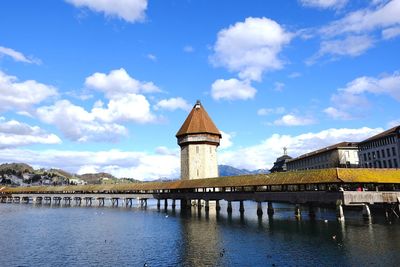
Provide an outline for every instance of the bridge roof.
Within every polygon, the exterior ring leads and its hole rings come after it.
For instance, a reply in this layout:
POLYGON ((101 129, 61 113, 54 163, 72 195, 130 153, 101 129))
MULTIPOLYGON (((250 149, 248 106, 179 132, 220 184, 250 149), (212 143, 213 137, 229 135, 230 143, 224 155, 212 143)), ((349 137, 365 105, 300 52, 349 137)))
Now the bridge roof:
POLYGON ((151 182, 120 184, 94 185, 60 186, 38 186, 26 187, 0 188, 0 192, 5 193, 30 193, 41 192, 45 193, 69 191, 80 191, 84 192, 103 191, 136 191, 141 190, 184 189, 223 187, 257 186, 276 185, 316 184, 353 183, 393 183, 400 184, 400 170, 396 169, 323 169, 319 170, 314 170, 266 174, 235 176, 214 178, 187 180, 180 180, 169 182, 151 182))
POLYGON ((211 119, 208 114, 199 101, 197 101, 192 110, 177 133, 175 137, 183 136, 189 134, 206 133, 218 135, 221 137, 221 134, 211 119))

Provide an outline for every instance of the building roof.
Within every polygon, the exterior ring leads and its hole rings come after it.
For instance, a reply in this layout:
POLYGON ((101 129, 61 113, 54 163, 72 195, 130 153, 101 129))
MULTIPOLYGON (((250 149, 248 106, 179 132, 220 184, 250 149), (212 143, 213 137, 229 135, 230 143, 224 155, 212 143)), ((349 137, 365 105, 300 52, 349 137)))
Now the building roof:
POLYGON ((396 169, 364 169, 360 168, 356 169, 342 169, 337 168, 333 169, 327 169, 300 171, 278 172, 266 174, 247 175, 213 178, 186 180, 179 180, 168 182, 146 182, 138 183, 116 184, 60 186, 43 186, 21 187, 4 187, 0 188, 0 194, 33 193, 62 193, 81 192, 85 193, 118 192, 130 192, 142 190, 181 189, 220 187, 262 186, 271 185, 288 185, 311 184, 320 184, 363 183, 380 183, 400 184, 400 170, 396 169))
POLYGON ((356 142, 341 142, 324 148, 307 153, 299 156, 288 161, 293 161, 309 157, 322 153, 340 148, 358 148, 358 143, 356 142))
POLYGON ((175 136, 178 137, 190 134, 206 133, 211 134, 217 135, 221 138, 221 134, 220 132, 213 122, 204 108, 198 100, 192 110, 175 136))
POLYGON ((392 135, 399 134, 400 134, 400 125, 399 125, 385 131, 371 137, 359 143, 362 143, 371 141, 375 140, 392 135))

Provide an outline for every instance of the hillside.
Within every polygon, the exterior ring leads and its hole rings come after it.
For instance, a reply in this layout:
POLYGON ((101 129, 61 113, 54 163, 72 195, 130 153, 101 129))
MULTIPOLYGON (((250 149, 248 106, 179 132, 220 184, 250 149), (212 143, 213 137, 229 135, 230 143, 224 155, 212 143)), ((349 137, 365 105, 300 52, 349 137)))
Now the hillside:
POLYGON ((245 169, 241 169, 235 168, 231 166, 227 165, 220 165, 218 166, 219 170, 219 176, 234 176, 239 175, 258 174, 265 174, 269 173, 269 170, 261 169, 252 171, 245 169))

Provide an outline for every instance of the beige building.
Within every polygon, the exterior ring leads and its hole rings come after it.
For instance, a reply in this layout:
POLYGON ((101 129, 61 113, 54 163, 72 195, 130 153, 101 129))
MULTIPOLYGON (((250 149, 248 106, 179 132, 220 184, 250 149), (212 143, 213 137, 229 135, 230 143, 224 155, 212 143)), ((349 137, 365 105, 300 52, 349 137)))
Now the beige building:
POLYGON ((392 128, 381 133, 371 137, 359 143, 359 149, 360 167, 367 168, 399 168, 400 160, 400 125, 392 128))
POLYGON ((178 143, 181 148, 181 179, 193 179, 218 177, 217 148, 220 144, 221 134, 199 101, 197 101, 192 110, 176 135, 178 143))
POLYGON ((344 167, 358 167, 359 162, 358 153, 358 148, 357 143, 351 142, 342 142, 337 144, 327 147, 305 154, 293 159, 287 161, 286 163, 288 171, 300 170, 319 169, 329 168, 344 167))

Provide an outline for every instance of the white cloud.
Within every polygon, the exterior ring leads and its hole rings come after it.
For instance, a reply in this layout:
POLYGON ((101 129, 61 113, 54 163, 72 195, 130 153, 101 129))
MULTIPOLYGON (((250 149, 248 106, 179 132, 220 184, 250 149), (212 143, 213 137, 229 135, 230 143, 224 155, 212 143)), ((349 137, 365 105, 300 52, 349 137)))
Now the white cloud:
POLYGON ((158 102, 155 106, 156 109, 164 109, 168 110, 173 111, 177 109, 181 109, 185 111, 189 111, 191 109, 191 105, 184 99, 180 97, 175 98, 165 99, 164 99, 158 102))
POLYGON ((136 94, 139 93, 149 93, 160 92, 159 88, 151 82, 142 82, 137 80, 133 78, 127 73, 125 69, 121 68, 120 69, 112 70, 109 74, 101 73, 97 72, 90 76, 86 78, 85 83, 86 86, 104 93, 108 98, 119 97, 122 95, 130 93, 136 94))
POLYGON ((306 117, 303 117, 292 114, 286 114, 279 119, 274 121, 274 125, 285 126, 301 126, 313 124, 315 123, 314 119, 306 117))
POLYGON ((288 75, 288 77, 293 79, 296 78, 300 77, 303 75, 301 73, 297 72, 292 72, 292 73, 288 75))
POLYGON ((73 173, 96 172, 107 172, 119 177, 128 177, 143 180, 154 180, 162 177, 171 178, 179 178, 180 162, 179 156, 175 155, 156 155, 143 152, 131 152, 116 150, 108 150, 95 152, 91 151, 46 150, 40 151, 13 149, 2 149, 0 155, 0 162, 24 162, 37 167, 54 168, 60 168, 73 173))
POLYGON ((347 36, 346 38, 342 39, 326 40, 321 42, 320 49, 316 54, 306 61, 307 64, 313 64, 318 59, 325 55, 338 56, 349 56, 354 57, 358 56, 362 54, 374 45, 374 41, 372 37, 365 35, 360 36, 347 36))
POLYGON ((386 40, 387 39, 391 39, 396 37, 400 35, 400 28, 399 26, 397 27, 393 27, 385 29, 382 32, 382 38, 386 40))
POLYGON ((344 7, 347 4, 348 0, 300 0, 300 1, 303 6, 310 7, 320 8, 323 9, 332 8, 336 9, 344 7))
POLYGON ((57 95, 57 90, 52 86, 40 83, 36 81, 32 80, 27 80, 19 83, 17 77, 8 75, 1 71, 0 72, 0 110, 10 110, 14 109, 19 110, 23 110, 28 108, 43 101, 49 97, 57 95))
POLYGON ((295 157, 308 152, 312 151, 337 143, 344 141, 361 141, 371 136, 379 133, 383 131, 383 128, 370 129, 372 128, 362 127, 364 128, 352 129, 343 128, 341 129, 337 129, 333 128, 313 133, 313 132, 297 135, 286 135, 274 134, 264 140, 256 145, 234 150, 221 151, 218 156, 219 164, 225 164, 240 168, 244 168, 252 170, 259 169, 271 168, 277 157, 282 155, 283 146, 288 148, 288 154, 295 157))
POLYGON ((342 110, 338 110, 338 109, 333 107, 329 107, 323 110, 326 114, 334 119, 349 120, 354 118, 348 113, 342 110))
POLYGON ((343 18, 333 22, 329 25, 321 29, 321 31, 324 35, 333 36, 346 33, 357 34, 373 31, 373 30, 391 27, 400 24, 400 0, 392 0, 383 5, 372 6, 368 8, 355 11, 348 14, 343 18))
POLYGON ((222 99, 229 100, 240 100, 253 99, 257 91, 256 89, 252 87, 249 81, 243 81, 232 78, 228 80, 220 79, 216 80, 212 85, 211 94, 214 100, 218 100, 222 99))
POLYGON ((133 94, 127 94, 122 97, 114 98, 109 101, 106 108, 104 108, 97 102, 90 113, 94 116, 94 118, 106 123, 127 121, 139 123, 147 123, 156 121, 156 116, 151 112, 150 108, 150 104, 145 96, 141 95, 133 94))
POLYGON ((370 104, 367 97, 369 94, 378 95, 388 95, 400 102, 400 72, 396 72, 391 75, 383 76, 379 78, 364 76, 357 78, 350 82, 343 88, 339 88, 336 93, 332 95, 331 100, 333 107, 325 108, 325 112, 332 117, 338 119, 348 119, 356 117, 358 113, 362 113, 370 104))
POLYGON ((11 57, 14 60, 18 62, 23 62, 31 64, 40 64, 40 60, 26 57, 23 53, 17 51, 10 48, 0 46, 0 57, 4 55, 7 56, 11 57))
POLYGON ((194 47, 190 45, 187 45, 183 48, 184 52, 189 53, 190 53, 194 52, 194 47))
POLYGON ((125 135, 127 131, 124 126, 114 123, 105 123, 104 121, 98 120, 94 114, 85 110, 84 108, 75 105, 66 100, 61 100, 50 106, 45 106, 38 108, 36 112, 39 119, 46 123, 55 125, 68 139, 79 142, 94 141, 116 141, 121 135, 125 135))
POLYGON ((27 124, 13 120, 6 121, 4 117, 0 117, 0 149, 9 148, 28 145, 35 144, 57 144, 62 143, 60 139, 57 135, 53 134, 49 134, 37 126, 31 126, 27 124))
POLYGON ((274 90, 279 92, 283 91, 283 90, 285 86, 285 84, 281 82, 275 82, 274 85, 274 90))
POLYGON ((260 116, 266 116, 272 114, 282 114, 286 111, 284 107, 279 107, 275 108, 262 108, 257 111, 257 114, 260 116))
POLYGON ((284 63, 278 56, 284 45, 288 44, 292 38, 292 34, 286 31, 283 27, 273 20, 266 18, 257 18, 247 17, 244 22, 238 22, 228 28, 221 30, 218 34, 217 41, 213 47, 214 53, 209 60, 216 66, 227 67, 231 71, 238 72, 240 79, 261 80, 263 72, 282 68, 284 63))
POLYGON ((220 131, 222 136, 221 141, 220 139, 220 144, 219 149, 224 150, 222 149, 226 149, 232 146, 233 144, 232 140, 233 134, 230 134, 223 131, 220 131))
POLYGON ((148 54, 147 57, 149 59, 152 61, 155 61, 153 62, 157 61, 157 57, 153 54, 148 54))
POLYGON ((88 8, 93 11, 97 12, 101 12, 110 17, 117 17, 131 23, 139 21, 144 21, 145 17, 145 12, 147 8, 147 0, 112 0, 114 1, 106 0, 65 0, 75 6, 80 8, 84 7, 88 8))

